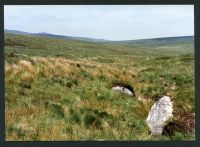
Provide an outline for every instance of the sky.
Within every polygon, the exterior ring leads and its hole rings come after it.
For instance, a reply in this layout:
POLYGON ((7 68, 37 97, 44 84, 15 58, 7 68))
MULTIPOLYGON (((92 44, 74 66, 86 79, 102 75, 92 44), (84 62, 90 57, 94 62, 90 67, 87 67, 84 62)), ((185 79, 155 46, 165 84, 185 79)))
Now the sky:
POLYGON ((162 37, 183 36, 187 36, 194 35, 194 9, 193 5, 45 5, 20 5, 4 5, 4 29, 16 30, 34 33, 45 32, 53 34, 70 36, 83 37, 87 37, 100 39, 115 40, 132 40, 136 39, 157 38, 162 37))

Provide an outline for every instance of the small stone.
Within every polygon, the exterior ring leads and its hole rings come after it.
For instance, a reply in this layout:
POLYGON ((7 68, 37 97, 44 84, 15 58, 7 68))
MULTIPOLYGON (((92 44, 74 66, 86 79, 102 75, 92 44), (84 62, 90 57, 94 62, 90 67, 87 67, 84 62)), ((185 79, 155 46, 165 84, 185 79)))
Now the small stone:
POLYGON ((132 86, 129 85, 124 83, 113 83, 113 85, 112 90, 115 91, 125 94, 129 95, 130 96, 135 96, 135 92, 132 86))
POLYGON ((147 118, 146 121, 151 131, 151 134, 154 135, 161 135, 164 127, 165 127, 166 123, 173 115, 172 116, 173 107, 173 103, 172 103, 170 98, 171 97, 165 96, 161 98, 151 107, 151 110, 150 110, 147 118))
POLYGON ((111 90, 116 91, 126 94, 130 96, 134 96, 134 93, 126 87, 120 86, 116 86, 111 88, 113 89, 111 90))

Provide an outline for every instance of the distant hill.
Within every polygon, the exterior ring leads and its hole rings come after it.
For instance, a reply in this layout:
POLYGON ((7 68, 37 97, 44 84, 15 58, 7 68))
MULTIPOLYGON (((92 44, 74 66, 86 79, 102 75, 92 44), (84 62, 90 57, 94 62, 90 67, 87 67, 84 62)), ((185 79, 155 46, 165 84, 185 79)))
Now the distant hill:
POLYGON ((188 44, 190 44, 194 42, 194 37, 192 36, 179 36, 177 37, 171 37, 157 38, 147 39, 133 40, 117 41, 112 41, 108 43, 117 44, 130 46, 141 47, 145 47, 147 48, 152 47, 150 48, 154 47, 159 48, 157 47, 162 47, 169 46, 167 47, 174 46, 176 43, 177 47, 183 45, 190 43, 188 44))
POLYGON ((61 38, 71 40, 78 40, 83 41, 98 42, 105 42, 108 41, 103 39, 99 39, 84 37, 77 37, 71 36, 57 35, 44 32, 38 33, 32 33, 26 32, 15 30, 9 30, 5 29, 4 32, 5 33, 18 34, 23 35, 27 35, 40 36, 52 38, 61 38))
POLYGON ((184 49, 189 50, 192 48, 194 48, 194 37, 192 36, 182 36, 172 37, 154 38, 146 39, 132 40, 114 41, 109 40, 99 39, 84 37, 79 37, 69 36, 50 34, 45 32, 37 33, 31 33, 20 31, 14 30, 10 30, 4 29, 5 33, 17 34, 22 35, 26 35, 39 36, 51 38, 60 38, 69 40, 82 41, 86 41, 91 42, 108 44, 117 45, 129 46, 134 47, 141 48, 166 49, 168 50, 173 49, 171 50, 178 49, 184 49))
POLYGON ((18 34, 25 35, 30 35, 31 33, 20 31, 14 30, 10 30, 4 29, 4 33, 18 34))

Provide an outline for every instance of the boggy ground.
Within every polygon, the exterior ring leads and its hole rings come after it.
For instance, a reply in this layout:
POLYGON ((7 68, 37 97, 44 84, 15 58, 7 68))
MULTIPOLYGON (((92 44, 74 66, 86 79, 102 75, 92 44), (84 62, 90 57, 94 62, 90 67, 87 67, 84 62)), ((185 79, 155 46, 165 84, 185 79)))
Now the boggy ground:
POLYGON ((176 122, 183 123, 187 120, 181 118, 182 114, 194 115, 195 111, 194 82, 194 49, 180 49, 169 52, 168 50, 158 49, 137 48, 123 45, 116 45, 57 39, 6 34, 5 39, 5 101, 6 107, 5 112, 6 134, 6 140, 109 140, 195 140, 195 132, 189 132, 183 128, 178 129, 170 135, 151 136, 145 120, 151 107, 155 101, 165 95, 169 95, 172 99, 174 106, 174 114, 176 122), (135 92, 135 96, 131 97, 114 92, 111 89, 114 83, 122 83, 127 84, 133 87, 135 92))

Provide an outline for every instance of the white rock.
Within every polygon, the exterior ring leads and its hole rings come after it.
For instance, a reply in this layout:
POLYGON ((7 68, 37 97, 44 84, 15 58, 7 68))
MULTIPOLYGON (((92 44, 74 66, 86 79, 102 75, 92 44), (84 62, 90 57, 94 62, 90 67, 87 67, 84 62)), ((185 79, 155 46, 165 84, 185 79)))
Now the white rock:
POLYGON ((172 115, 173 107, 173 103, 171 101, 170 97, 166 96, 164 96, 153 105, 150 110, 147 118, 146 121, 151 131, 151 134, 154 135, 161 135, 164 127, 167 124, 165 123, 170 117, 174 116, 172 115))
POLYGON ((114 87, 112 87, 113 92, 114 91, 117 91, 128 95, 131 96, 133 96, 133 93, 128 89, 124 87, 118 86, 114 87))

